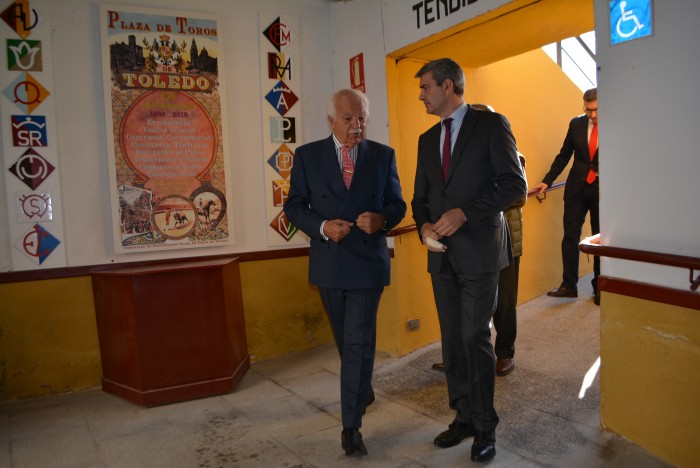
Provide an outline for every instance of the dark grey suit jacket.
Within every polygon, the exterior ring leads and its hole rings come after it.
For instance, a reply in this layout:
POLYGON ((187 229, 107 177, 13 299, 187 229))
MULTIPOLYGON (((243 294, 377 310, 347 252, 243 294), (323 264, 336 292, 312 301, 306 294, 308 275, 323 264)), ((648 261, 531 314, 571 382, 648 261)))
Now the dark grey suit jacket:
POLYGON ((542 180, 550 187, 567 165, 573 155, 574 161, 567 178, 564 194, 565 199, 578 196, 586 185, 586 178, 591 168, 598 173, 598 151, 597 149, 592 161, 590 157, 588 145, 588 125, 589 119, 585 114, 571 119, 569 126, 563 145, 559 153, 555 158, 548 172, 542 180))
POLYGON ((469 107, 462 124, 451 157, 447 180, 443 182, 439 143, 441 127, 439 123, 420 136, 418 146, 418 159, 412 203, 413 217, 420 233, 424 222, 435 223, 445 211, 460 207, 467 217, 467 222, 451 236, 441 240, 449 249, 444 253, 429 252, 428 271, 436 274, 440 269, 444 255, 450 255, 462 274, 479 274, 499 271, 508 265, 512 257, 509 235, 502 211, 527 194, 527 184, 520 165, 515 141, 508 120, 501 114, 479 110, 469 107))

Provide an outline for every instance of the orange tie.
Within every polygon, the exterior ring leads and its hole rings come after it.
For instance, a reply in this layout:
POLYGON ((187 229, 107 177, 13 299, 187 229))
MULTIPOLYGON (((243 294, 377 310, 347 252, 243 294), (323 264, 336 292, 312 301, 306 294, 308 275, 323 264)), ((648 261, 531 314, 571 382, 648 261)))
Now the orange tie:
MULTIPOLYGON (((591 161, 594 159, 595 154, 597 150, 598 142, 598 127, 597 123, 594 123, 591 133, 589 144, 589 153, 591 161)), ((587 176, 586 181, 588 184, 592 184, 596 180, 597 176, 596 172, 591 168, 587 176)))
POLYGON ((342 175, 346 188, 350 186, 354 172, 355 165, 350 156, 351 147, 347 146, 342 146, 341 153, 342 151, 342 175))

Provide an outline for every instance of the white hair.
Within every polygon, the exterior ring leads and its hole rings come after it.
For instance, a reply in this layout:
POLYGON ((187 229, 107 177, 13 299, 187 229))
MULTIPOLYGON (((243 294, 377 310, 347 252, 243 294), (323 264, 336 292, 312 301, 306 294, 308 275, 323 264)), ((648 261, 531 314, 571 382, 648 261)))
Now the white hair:
POLYGON ((339 96, 354 96, 360 100, 365 111, 366 117, 369 118, 369 101, 365 94, 357 90, 353 89, 341 89, 330 96, 327 102, 327 115, 334 121, 336 117, 336 102, 339 96))

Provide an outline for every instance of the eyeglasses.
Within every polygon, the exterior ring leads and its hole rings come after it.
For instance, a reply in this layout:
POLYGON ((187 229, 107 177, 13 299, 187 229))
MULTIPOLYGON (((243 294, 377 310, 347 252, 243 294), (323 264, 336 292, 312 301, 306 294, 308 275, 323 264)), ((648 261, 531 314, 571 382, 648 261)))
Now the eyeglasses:
POLYGON ((598 109, 596 108, 589 109, 589 108, 584 107, 584 112, 587 114, 591 114, 595 112, 596 114, 598 111, 598 109))

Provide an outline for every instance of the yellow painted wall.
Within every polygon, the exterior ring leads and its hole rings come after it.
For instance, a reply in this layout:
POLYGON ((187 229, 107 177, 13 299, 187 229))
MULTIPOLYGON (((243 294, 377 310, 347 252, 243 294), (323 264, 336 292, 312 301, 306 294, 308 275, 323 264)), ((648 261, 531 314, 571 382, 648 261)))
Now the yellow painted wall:
POLYGON ((257 361, 286 353, 315 347, 333 341, 332 333, 317 289, 308 284, 308 257, 294 257, 290 258, 241 263, 241 283, 249 352, 253 361, 257 361))
MULTIPOLYGON (((476 69, 465 69, 467 88, 465 95, 466 101, 488 103, 509 118, 521 152, 526 155, 528 182, 533 187, 539 183, 561 147, 570 119, 582 111, 582 93, 540 49, 476 69)), ((404 354, 441 339, 427 266, 426 251, 418 240, 416 232, 397 237, 395 247, 397 304, 398 354, 404 354), (420 318, 421 330, 412 332, 405 331, 406 320, 420 318)), ((525 302, 559 285, 562 275, 560 246, 562 235, 563 189, 551 192, 543 204, 531 198, 524 208, 524 253, 521 263, 519 302, 525 302)), ((424 106, 418 99, 418 81, 414 76, 424 62, 408 59, 397 61, 389 57, 386 62, 391 145, 395 148, 404 197, 408 202, 412 198, 416 164, 418 136, 437 122, 437 117, 426 114, 424 106)), ((582 253, 580 265, 581 276, 590 273, 592 265, 582 253)), ((413 224, 410 208, 403 225, 413 224)), ((567 167, 558 180, 564 180, 569 171, 567 167)), ((583 235, 589 235, 590 229, 585 227, 583 235)))
POLYGON ((101 378, 101 367, 90 276, 74 278, 0 284, 0 401, 19 398, 42 396, 98 386, 101 378))
MULTIPOLYGON (((99 387, 102 374, 90 276, 40 281, 0 284, 0 401, 35 397, 99 387)), ((308 257, 290 258, 240 263, 241 283, 249 354, 253 362, 288 353, 316 347, 333 342, 333 336, 317 290, 307 282, 308 257)), ((397 294, 392 286, 385 289, 378 313, 377 348, 397 356, 400 351, 398 341, 397 294)), ((392 275, 396 276, 396 265, 392 264, 392 275)))
MULTIPOLYGON (((395 312, 397 326, 397 354, 402 355, 440 339, 440 334, 430 280, 427 270, 427 255, 415 231, 395 238, 395 269, 396 280, 394 284, 397 294, 397 308, 395 312), (419 330, 409 332, 406 328, 407 320, 420 319, 421 326, 419 330)), ((402 194, 408 205, 407 214, 401 226, 414 224, 410 203, 413 193, 413 187, 417 157, 417 136, 435 123, 437 118, 426 114, 422 105, 418 99, 419 92, 417 80, 413 76, 423 63, 411 60, 402 60, 397 63, 389 57, 386 62, 389 119, 390 125, 390 143, 396 152, 398 169, 402 187, 402 194)))
MULTIPOLYGON (((308 283, 308 257, 296 257, 292 258, 241 263, 241 277, 249 353, 253 362, 334 342, 332 332, 317 289, 308 283)), ((392 355, 400 355, 397 327, 401 326, 397 321, 397 299, 396 288, 390 286, 385 288, 379 306, 377 322, 377 348, 392 355)), ((392 258, 392 286, 396 281, 396 264, 392 258)))
MULTIPOLYGON (((0 284, 0 401, 36 397, 97 387, 101 385, 101 364, 90 276, 52 280, 0 284)), ((253 361, 318 346, 334 340, 317 292, 307 284, 308 257, 292 258, 240 263, 241 278, 249 351, 253 361)))
POLYGON ((700 375, 697 371, 700 367, 700 311, 683 308, 604 292, 601 306, 601 407, 602 423, 606 428, 631 440, 675 465, 682 467, 700 467, 700 446, 697 441, 700 425, 700 375))
MULTIPOLYGON (((561 147, 571 118, 582 113, 582 93, 544 52, 538 49, 477 69, 467 75, 470 102, 488 103, 509 119, 520 151, 525 155, 528 184, 532 189, 540 183, 561 147)), ((563 188, 548 193, 546 200, 542 203, 531 197, 523 210, 524 235, 523 252, 520 268, 519 303, 526 302, 561 284, 562 269, 560 244, 563 234, 563 188)), ((592 273, 592 260, 580 253, 579 277, 592 273)), ((570 163, 555 182, 565 181, 571 167, 570 163)), ((590 236, 590 225, 587 219, 582 236, 590 236)))

